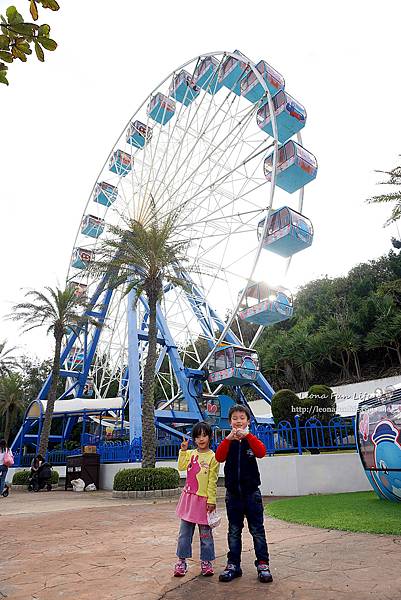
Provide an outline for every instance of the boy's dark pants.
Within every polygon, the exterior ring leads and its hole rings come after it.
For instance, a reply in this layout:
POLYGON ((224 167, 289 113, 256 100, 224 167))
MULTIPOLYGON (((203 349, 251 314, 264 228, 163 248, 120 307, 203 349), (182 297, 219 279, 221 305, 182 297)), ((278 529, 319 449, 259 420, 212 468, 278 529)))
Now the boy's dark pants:
POLYGON ((254 547, 256 558, 255 564, 262 560, 269 564, 269 556, 264 527, 264 515, 263 504, 260 489, 250 494, 233 494, 227 490, 225 500, 228 519, 229 523, 228 534, 228 541, 229 551, 227 555, 228 559, 228 563, 232 563, 238 567, 240 566, 242 545, 242 531, 244 524, 244 516, 247 519, 248 527, 253 539, 254 547))

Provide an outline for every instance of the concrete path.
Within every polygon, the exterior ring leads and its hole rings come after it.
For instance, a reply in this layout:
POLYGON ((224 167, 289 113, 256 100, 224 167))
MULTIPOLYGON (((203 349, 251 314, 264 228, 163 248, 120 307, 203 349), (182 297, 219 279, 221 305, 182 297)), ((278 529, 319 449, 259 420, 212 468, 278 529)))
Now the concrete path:
MULTIPOLYGON (((357 534, 292 525, 274 519, 266 519, 274 583, 261 585, 256 579, 251 537, 245 532, 242 578, 228 584, 219 583, 217 575, 208 579, 199 577, 198 536, 194 541, 195 560, 191 561, 188 574, 180 580, 170 576, 175 559, 175 547, 178 524, 174 514, 175 502, 169 500, 145 501, 113 499, 108 491, 82 495, 59 491, 39 494, 15 493, 0 501, 1 536, 0 549, 0 599, 27 600, 189 600, 244 597, 254 600, 273 598, 284 600, 401 600, 401 538, 381 535, 357 534)), ((226 521, 216 531, 215 539, 218 558, 215 565, 217 574, 225 565, 226 542, 226 521)))

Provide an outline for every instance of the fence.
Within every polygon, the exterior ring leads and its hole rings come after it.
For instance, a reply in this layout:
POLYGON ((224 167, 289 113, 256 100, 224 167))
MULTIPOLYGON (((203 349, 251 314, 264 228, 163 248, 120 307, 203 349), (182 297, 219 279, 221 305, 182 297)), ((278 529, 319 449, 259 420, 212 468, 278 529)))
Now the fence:
MULTIPOLYGON (((280 421, 276 427, 269 425, 251 425, 251 431, 265 444, 268 455, 283 453, 294 452, 301 454, 306 450, 312 453, 340 449, 356 449, 354 429, 355 418, 334 417, 326 424, 321 423, 318 419, 313 417, 307 420, 304 424, 300 425, 300 418, 295 416, 295 426, 287 421, 280 421)), ((127 441, 115 441, 97 443, 101 463, 140 462, 142 458, 141 440, 136 440, 131 444, 127 441)), ((180 440, 171 438, 157 441, 156 460, 177 460, 180 446, 180 440)), ((52 465, 62 465, 66 463, 66 456, 81 454, 81 449, 69 450, 62 449, 48 452, 47 459, 52 465)), ((18 452, 15 456, 15 467, 29 467, 34 456, 32 453, 19 456, 18 452)), ((217 448, 214 441, 211 448, 217 448)))

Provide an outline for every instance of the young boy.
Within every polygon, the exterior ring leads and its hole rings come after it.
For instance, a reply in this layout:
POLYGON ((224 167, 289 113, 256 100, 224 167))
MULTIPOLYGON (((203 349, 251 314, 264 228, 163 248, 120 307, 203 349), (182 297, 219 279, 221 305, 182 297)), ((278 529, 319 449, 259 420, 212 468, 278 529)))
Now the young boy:
POLYGON ((261 481, 256 459, 264 457, 266 453, 266 449, 263 443, 255 436, 249 433, 250 413, 246 406, 237 404, 231 407, 228 416, 232 430, 228 436, 221 442, 216 451, 215 457, 218 462, 225 462, 226 509, 229 523, 228 536, 229 551, 227 555, 228 560, 226 568, 219 576, 219 581, 228 582, 243 575, 240 567, 242 544, 242 531, 244 524, 244 516, 247 520, 248 527, 253 539, 258 577, 261 582, 269 582, 273 580, 269 567, 269 556, 264 527, 264 512, 261 494, 259 487, 261 481))

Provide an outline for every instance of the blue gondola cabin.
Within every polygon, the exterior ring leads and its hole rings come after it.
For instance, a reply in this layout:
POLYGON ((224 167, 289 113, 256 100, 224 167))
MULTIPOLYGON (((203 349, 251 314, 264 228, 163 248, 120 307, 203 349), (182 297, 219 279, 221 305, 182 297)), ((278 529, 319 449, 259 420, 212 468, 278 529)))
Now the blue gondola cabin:
POLYGON ((67 359, 67 365, 68 369, 76 370, 80 370, 83 365, 84 361, 84 352, 80 349, 74 346, 71 350, 69 355, 67 359))
POLYGON ((148 106, 147 111, 148 116, 161 125, 165 125, 174 115, 176 109, 176 105, 174 101, 166 96, 159 92, 154 96, 151 99, 148 106))
POLYGON ((217 349, 209 360, 208 364, 209 376, 207 382, 221 384, 228 386, 238 386, 250 384, 256 380, 259 372, 259 358, 256 351, 233 345, 217 349))
MULTIPOLYGON (((256 70, 259 72, 266 84, 271 94, 274 95, 280 90, 284 88, 285 81, 283 76, 266 62, 262 60, 256 65, 256 70)), ((255 73, 251 70, 241 81, 240 86, 242 96, 254 103, 258 102, 266 93, 264 87, 259 81, 255 73)))
POLYGON ((270 286, 263 282, 253 282, 247 288, 238 315, 240 319, 253 324, 264 325, 271 325, 289 319, 293 313, 293 301, 291 293, 283 288, 279 287, 275 288, 270 286))
POLYGON ((94 196, 94 201, 105 206, 109 206, 117 199, 118 193, 118 187, 114 186, 107 182, 98 182, 95 187, 94 196))
MULTIPOLYGON (((276 185, 289 193, 292 193, 300 189, 315 178, 317 174, 317 161, 313 154, 312 154, 300 145, 292 140, 290 140, 280 147, 278 151, 276 178, 276 185)), ((271 181, 272 177, 273 161, 273 152, 264 161, 264 173, 267 180, 271 181)))
POLYGON ((181 103, 187 106, 193 102, 200 92, 200 88, 196 85, 192 76, 186 70, 182 70, 174 76, 169 89, 169 95, 176 100, 181 103))
POLYGON ((119 149, 117 149, 113 154, 110 159, 109 164, 109 170, 114 173, 120 176, 125 176, 131 171, 133 167, 134 161, 133 157, 129 154, 119 149))
MULTIPOLYGON (((306 110, 302 105, 282 89, 272 97, 274 108, 274 112, 276 119, 278 134, 278 139, 280 143, 284 143, 303 128, 306 122, 306 110)), ((258 111, 256 116, 258 126, 272 137, 273 135, 273 130, 269 104, 266 102, 258 111)))
POLYGON ((218 81, 223 85, 234 92, 236 95, 241 96, 241 91, 240 82, 247 72, 249 67, 248 66, 249 62, 248 58, 239 51, 235 49, 234 54, 240 55, 238 56, 242 58, 236 58, 229 56, 224 59, 220 67, 218 81))
POLYGON ((90 250, 82 248, 75 248, 72 255, 72 261, 71 263, 72 267, 82 270, 85 269, 94 258, 94 252, 90 250))
POLYGON ((127 143, 131 144, 135 147, 140 149, 144 147, 145 143, 150 141, 152 136, 152 128, 148 126, 137 120, 130 123, 127 131, 126 138, 127 143))
POLYGON ((105 223, 104 219, 91 215, 86 215, 82 221, 81 232, 82 234, 90 237, 97 238, 103 233, 105 223))
POLYGON ((207 91, 208 93, 213 94, 217 93, 224 84, 218 82, 218 77, 220 62, 216 58, 209 56, 211 57, 206 57, 201 60, 195 70, 194 75, 194 81, 197 86, 207 91))
MULTIPOLYGON (((264 237, 263 248, 287 258, 298 252, 307 248, 312 244, 313 238, 313 228, 312 224, 308 218, 294 210, 286 206, 271 212, 268 218, 268 222, 264 237)), ((265 218, 258 223, 258 240, 262 236, 265 224, 265 218)))

